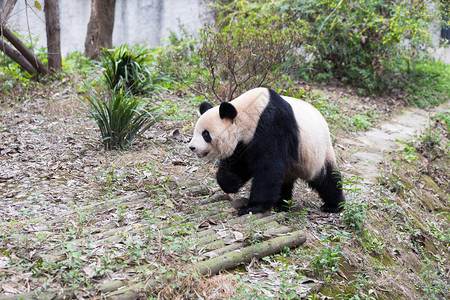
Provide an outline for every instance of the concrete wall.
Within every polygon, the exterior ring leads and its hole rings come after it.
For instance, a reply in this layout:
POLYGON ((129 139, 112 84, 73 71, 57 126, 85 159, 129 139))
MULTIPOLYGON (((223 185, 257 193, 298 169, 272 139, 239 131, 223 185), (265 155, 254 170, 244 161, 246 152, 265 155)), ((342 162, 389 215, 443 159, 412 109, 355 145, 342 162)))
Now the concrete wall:
MULTIPOLYGON (((450 64, 450 47, 445 47, 440 43, 441 35, 441 17, 438 12, 434 21, 431 26, 432 38, 433 48, 430 48, 429 51, 430 53, 435 59, 445 63, 450 64)), ((437 12, 438 10, 435 3, 432 2, 430 5, 432 11, 437 12)))
MULTIPOLYGON (((211 20, 211 15, 202 0, 116 0, 115 21, 113 36, 113 45, 119 45, 123 43, 148 45, 152 46, 161 45, 163 39, 167 37, 171 31, 177 31, 180 23, 191 33, 197 32, 200 27, 211 20)), ((91 0, 59 0, 62 52, 64 57, 68 52, 77 50, 83 52, 91 6, 91 0)), ((27 37, 29 28, 33 38, 39 38, 37 47, 46 47, 45 21, 44 12, 36 9, 33 1, 29 0, 26 8, 24 0, 18 0, 7 24, 13 27, 15 31, 27 37)), ((0 0, 0 8, 6 0, 0 0)), ((45 1, 40 1, 42 7, 45 1)))

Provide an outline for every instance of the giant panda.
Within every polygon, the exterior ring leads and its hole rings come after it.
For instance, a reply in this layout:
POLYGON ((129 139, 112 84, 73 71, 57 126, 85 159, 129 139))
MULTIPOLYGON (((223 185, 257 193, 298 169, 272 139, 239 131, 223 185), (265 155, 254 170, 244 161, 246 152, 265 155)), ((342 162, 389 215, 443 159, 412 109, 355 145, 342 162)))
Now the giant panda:
POLYGON ((294 183, 299 178, 305 180, 317 192, 324 202, 321 211, 336 213, 340 211, 345 200, 341 186, 341 176, 338 170, 327 123, 318 110, 308 103, 299 99, 283 96, 268 88, 256 88, 246 92, 230 102, 225 102, 215 107, 206 102, 201 103, 200 108, 201 115, 196 124, 189 148, 199 157, 212 160, 219 159, 219 164, 216 176, 218 184, 225 193, 236 193, 248 181, 253 178, 248 204, 238 210, 238 215, 263 212, 272 208, 285 209, 285 200, 291 200, 294 183))

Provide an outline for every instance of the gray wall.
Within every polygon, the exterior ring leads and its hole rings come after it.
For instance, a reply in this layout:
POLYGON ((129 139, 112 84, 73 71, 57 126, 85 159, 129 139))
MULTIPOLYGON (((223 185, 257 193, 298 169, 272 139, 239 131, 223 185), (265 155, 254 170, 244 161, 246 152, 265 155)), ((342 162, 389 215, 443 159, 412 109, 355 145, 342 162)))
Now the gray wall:
MULTIPOLYGON (((115 21, 113 36, 113 45, 119 45, 124 43, 154 46, 162 44, 162 40, 168 36, 171 31, 177 31, 180 23, 190 32, 195 34, 200 27, 212 19, 211 15, 202 0, 116 0, 115 21)), ((83 52, 86 33, 90 15, 91 0, 59 0, 62 52, 64 57, 68 52, 77 50, 83 52)), ((43 11, 38 11, 34 5, 34 1, 28 0, 29 7, 25 6, 25 0, 18 0, 16 5, 7 23, 21 34, 28 37, 28 27, 32 36, 39 39, 37 43, 37 47, 46 47, 45 20, 43 11)), ((1 6, 7 0, 0 0, 1 6)), ((38 1, 43 5, 44 1, 38 1)))

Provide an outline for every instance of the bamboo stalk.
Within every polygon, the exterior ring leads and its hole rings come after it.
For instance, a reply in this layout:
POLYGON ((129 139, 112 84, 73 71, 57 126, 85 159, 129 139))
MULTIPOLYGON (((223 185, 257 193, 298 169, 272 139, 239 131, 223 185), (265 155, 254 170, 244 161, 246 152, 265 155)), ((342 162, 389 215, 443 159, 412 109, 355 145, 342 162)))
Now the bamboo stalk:
POLYGON ((224 254, 206 261, 195 264, 192 268, 193 271, 203 275, 212 275, 217 274, 222 270, 226 270, 234 268, 243 263, 249 263, 254 258, 260 258, 278 253, 282 251, 284 247, 294 248, 302 244, 306 241, 306 237, 303 231, 299 230, 291 233, 290 235, 282 236, 260 243, 254 244, 245 248, 224 254))
MULTIPOLYGON (((9 300, 30 299, 57 300, 70 299, 74 297, 76 289, 72 288, 63 288, 65 289, 58 290, 48 291, 40 293, 32 292, 25 293, 14 295, 0 296, 0 300, 9 300)), ((114 280, 97 286, 97 288, 88 288, 84 290, 88 291, 104 293, 110 293, 116 291, 121 288, 127 285, 128 283, 127 281, 119 280, 114 280)))
MULTIPOLYGON (((209 251, 203 254, 202 254, 201 258, 211 258, 216 257, 225 253, 227 253, 240 248, 244 246, 247 242, 235 242, 231 244, 227 245, 227 240, 221 240, 214 242, 205 246, 206 249, 212 249, 216 248, 215 250, 209 251)), ((286 226, 281 226, 276 228, 270 229, 265 232, 264 231, 264 235, 272 235, 285 234, 292 231, 292 229, 286 226)))
MULTIPOLYGON (((249 215, 245 215, 238 217, 226 222, 226 225, 230 226, 236 224, 245 223, 248 219, 253 218, 258 218, 258 222, 260 222, 267 223, 271 221, 275 221, 278 219, 278 215, 267 213, 263 213, 265 214, 258 214, 250 216, 249 215)), ((204 236, 209 235, 219 229, 224 229, 223 224, 217 224, 219 225, 215 225, 210 228, 206 230, 200 231, 197 235, 197 237, 201 238, 204 236)))

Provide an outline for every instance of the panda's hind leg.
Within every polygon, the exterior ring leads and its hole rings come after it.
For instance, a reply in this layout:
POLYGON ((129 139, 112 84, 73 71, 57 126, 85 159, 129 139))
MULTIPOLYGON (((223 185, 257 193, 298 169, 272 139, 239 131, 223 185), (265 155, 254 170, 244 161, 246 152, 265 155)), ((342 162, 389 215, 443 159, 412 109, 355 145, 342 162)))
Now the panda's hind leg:
POLYGON ((341 181, 341 175, 339 171, 334 166, 334 164, 327 162, 321 172, 312 180, 308 182, 310 186, 316 190, 324 202, 324 204, 321 208, 322 211, 334 213, 340 212, 342 210, 342 206, 345 201, 345 198, 342 190, 341 181))
POLYGON ((285 181, 282 186, 280 196, 277 202, 274 207, 276 211, 286 211, 289 209, 290 205, 287 201, 292 199, 293 190, 294 184, 295 181, 285 181))

